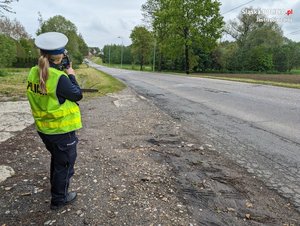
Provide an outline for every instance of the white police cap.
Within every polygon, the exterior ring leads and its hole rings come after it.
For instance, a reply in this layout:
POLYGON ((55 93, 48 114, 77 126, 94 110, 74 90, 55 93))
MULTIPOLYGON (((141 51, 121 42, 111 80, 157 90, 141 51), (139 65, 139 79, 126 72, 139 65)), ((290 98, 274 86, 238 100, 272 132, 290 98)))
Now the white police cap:
POLYGON ((35 45, 44 52, 46 53, 53 54, 59 54, 64 52, 64 48, 68 42, 68 38, 63 34, 58 32, 48 32, 38 35, 35 40, 35 45))

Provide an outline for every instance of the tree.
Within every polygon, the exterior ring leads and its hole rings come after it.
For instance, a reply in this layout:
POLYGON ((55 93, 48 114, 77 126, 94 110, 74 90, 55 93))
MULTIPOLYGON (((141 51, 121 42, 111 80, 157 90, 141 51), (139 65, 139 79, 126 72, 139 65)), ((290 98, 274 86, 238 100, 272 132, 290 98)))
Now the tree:
POLYGON ((102 57, 103 63, 109 64, 120 64, 121 62, 121 55, 123 51, 123 57, 122 62, 125 64, 130 64, 132 63, 131 46, 127 46, 117 45, 113 44, 115 45, 105 45, 102 50, 102 57))
POLYGON ((279 25, 275 22, 270 22, 264 19, 267 17, 259 11, 252 8, 247 8, 242 10, 238 17, 238 20, 230 21, 225 30, 229 34, 235 39, 238 46, 238 50, 234 56, 233 54, 233 60, 235 67, 231 68, 235 70, 260 71, 268 71, 273 69, 274 65, 273 56, 277 48, 283 45, 284 41, 283 33, 279 25), (256 13, 246 13, 244 12, 258 12, 256 13))
POLYGON ((156 54, 155 58, 158 62, 158 71, 160 71, 164 68, 164 64, 165 56, 167 52, 166 38, 168 34, 167 25, 167 19, 164 14, 159 12, 163 12, 165 5, 163 1, 159 0, 147 0, 147 2, 146 3, 142 5, 142 9, 144 20, 146 23, 147 27, 148 27, 153 30, 154 42, 154 46, 156 54))
POLYGON ((142 10, 147 11, 143 14, 150 17, 152 22, 152 27, 157 38, 162 40, 158 41, 160 50, 174 62, 182 62, 182 57, 183 59, 184 69, 188 74, 197 62, 199 57, 195 53, 195 48, 200 48, 206 52, 211 50, 216 46, 216 42, 221 36, 223 23, 223 19, 220 14, 220 4, 218 1, 206 0, 148 0, 142 10))
POLYGON ((19 40, 23 38, 25 39, 29 39, 30 37, 30 36, 26 31, 23 25, 18 21, 16 19, 12 20, 4 16, 3 16, 1 17, 0 18, 0 34, 4 34, 16 40, 19 40))
POLYGON ((2 45, 0 50, 5 56, 5 58, 10 57, 10 59, 6 59, 5 64, 8 68, 9 66, 20 67, 28 67, 32 66, 36 63, 36 59, 38 55, 38 51, 34 45, 34 43, 30 36, 26 31, 24 27, 20 22, 15 19, 11 20, 4 16, 0 17, 0 35, 3 35, 2 40, 8 45, 8 49, 13 49, 13 51, 9 54, 6 53, 7 49, 2 45), (7 38, 3 38, 4 36, 7 38))
POLYGON ((133 58, 139 62, 140 66, 140 70, 143 70, 143 67, 148 60, 149 62, 150 57, 150 53, 152 53, 153 45, 153 37, 151 33, 145 27, 141 26, 136 26, 131 33, 130 37, 132 41, 132 52, 133 58))
POLYGON ((16 47, 15 43, 13 39, 5 35, 0 34, 0 53, 1 51, 0 58, 0 68, 7 67, 11 66, 12 64, 15 60, 16 51, 16 47))
POLYGON ((39 53, 38 49, 35 47, 34 42, 32 39, 27 39, 23 38, 18 41, 15 41, 17 49, 16 54, 16 59, 14 63, 13 64, 14 67, 31 67, 35 65, 36 64, 39 53))
POLYGON ((89 49, 83 38, 81 34, 78 35, 79 50, 83 56, 87 56, 89 52, 89 49))
POLYGON ((4 11, 12 13, 14 13, 12 10, 12 8, 10 6, 11 3, 14 2, 18 2, 18 0, 1 0, 0 3, 0 15, 5 13, 4 12, 4 11))
POLYGON ((296 43, 292 41, 288 40, 287 41, 284 45, 280 46, 277 47, 274 51, 273 59, 274 65, 274 67, 277 71, 282 72, 291 71, 291 69, 295 68, 300 66, 300 43, 296 43))

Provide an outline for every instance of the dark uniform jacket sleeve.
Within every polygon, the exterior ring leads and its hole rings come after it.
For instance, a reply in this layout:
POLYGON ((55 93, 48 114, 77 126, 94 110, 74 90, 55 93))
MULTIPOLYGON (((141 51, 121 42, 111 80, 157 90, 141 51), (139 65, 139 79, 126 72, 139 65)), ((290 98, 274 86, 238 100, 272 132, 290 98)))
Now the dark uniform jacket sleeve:
POLYGON ((78 84, 74 75, 71 74, 67 76, 69 77, 63 76, 61 76, 58 82, 57 89, 57 96, 61 105, 62 104, 65 102, 66 98, 67 99, 71 101, 76 102, 82 99, 82 93, 79 85, 78 84))

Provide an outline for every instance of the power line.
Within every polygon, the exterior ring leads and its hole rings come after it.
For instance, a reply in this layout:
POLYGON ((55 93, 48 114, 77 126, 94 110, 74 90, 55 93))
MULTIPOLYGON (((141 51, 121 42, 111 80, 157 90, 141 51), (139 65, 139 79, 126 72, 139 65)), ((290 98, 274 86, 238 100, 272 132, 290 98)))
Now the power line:
POLYGON ((294 31, 290 33, 288 33, 288 35, 291 34, 293 35, 299 32, 300 32, 300 30, 295 30, 297 31, 294 31))
POLYGON ((226 13, 222 13, 222 15, 223 15, 235 10, 236 9, 237 9, 250 3, 255 1, 256 0, 252 0, 248 2, 243 4, 231 9, 230 10, 225 12, 226 13))

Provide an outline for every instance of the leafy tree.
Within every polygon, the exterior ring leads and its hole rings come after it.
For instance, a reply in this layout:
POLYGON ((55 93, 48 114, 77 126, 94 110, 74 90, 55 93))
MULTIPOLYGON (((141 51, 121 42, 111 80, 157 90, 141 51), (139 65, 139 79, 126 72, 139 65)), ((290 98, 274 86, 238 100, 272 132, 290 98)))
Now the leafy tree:
POLYGON ((121 62, 121 55, 123 51, 123 63, 126 64, 130 64, 132 63, 131 48, 130 46, 115 45, 115 44, 113 45, 105 45, 102 51, 103 53, 103 57, 102 55, 103 62, 109 64, 109 63, 114 64, 120 64, 121 62))
POLYGON ((0 68, 3 67, 10 67, 15 60, 16 52, 16 46, 15 41, 11 38, 5 35, 0 34, 0 53, 1 51, 0 58, 0 68))
POLYGON ((132 63, 132 59, 131 46, 123 46, 123 63, 126 64, 130 64, 132 63))
POLYGON ((131 47, 132 54, 134 59, 139 62, 140 66, 140 70, 143 70, 143 66, 150 60, 150 54, 152 53, 153 47, 153 37, 151 33, 145 27, 141 26, 136 26, 133 30, 130 36, 130 37, 132 41, 132 49, 131 47))
POLYGON ((226 27, 224 31, 231 36, 236 40, 238 44, 242 46, 247 39, 248 37, 253 31, 265 28, 269 30, 273 30, 277 33, 281 33, 282 34, 281 28, 279 26, 276 22, 270 22, 264 19, 266 19, 266 15, 259 13, 258 9, 254 9, 251 7, 242 10, 236 20, 230 20, 226 27), (248 14, 243 12, 248 12, 246 11, 257 12, 257 13, 248 14))
POLYGON ((243 42, 243 46, 240 46, 240 50, 244 53, 242 57, 244 64, 244 69, 254 71, 267 71, 273 69, 273 54, 275 49, 279 46, 283 45, 283 36, 281 30, 273 27, 268 25, 270 24, 265 24, 264 26, 257 28, 249 33, 243 42))
POLYGON ((80 53, 84 56, 87 56, 89 52, 89 49, 83 38, 81 34, 79 34, 78 37, 79 49, 80 53))
POLYGON ((218 1, 206 0, 148 0, 142 9, 146 12, 143 14, 151 18, 152 26, 158 40, 159 46, 159 50, 163 52, 165 56, 178 63, 183 62, 184 69, 188 74, 200 58, 195 54, 196 48, 200 47, 203 51, 208 52, 216 45, 216 41, 221 37, 223 23, 223 19, 220 14, 219 10, 220 4, 218 1))
POLYGON ((13 20, 11 20, 7 17, 4 16, 0 17, 0 34, 4 34, 16 40, 25 39, 29 39, 30 37, 30 36, 26 31, 24 27, 20 22, 15 19, 13 20))
MULTIPOLYGON (((168 48, 167 41, 168 31, 167 26, 168 28, 167 18, 165 14, 163 13, 166 6, 165 2, 160 0, 147 0, 147 2, 142 5, 142 12, 144 19, 143 19, 150 30, 153 30, 154 41, 155 55, 155 63, 158 71, 169 68, 173 66, 174 62, 169 62, 167 58, 169 58, 167 52, 168 54, 167 46, 168 48)), ((175 57, 174 61, 177 59, 175 57)), ((172 58, 172 55, 169 56, 172 58)))
POLYGON ((225 41, 225 42, 220 43, 213 51, 211 54, 212 59, 213 63, 211 68, 215 70, 219 70, 224 71, 229 70, 228 68, 230 59, 232 59, 236 53, 236 43, 234 42, 225 41))
POLYGON ((284 45, 280 46, 277 47, 274 51, 273 59, 274 65, 274 67, 277 71, 282 72, 291 71, 291 69, 296 68, 300 66, 300 43, 296 43, 289 40, 284 45))
POLYGON ((266 48, 271 50, 278 46, 283 45, 284 38, 283 37, 283 33, 281 29, 274 29, 271 27, 266 25, 266 26, 261 27, 254 30, 250 32, 249 33, 246 39, 245 39, 242 47, 245 48, 250 49, 256 46, 263 46, 266 48))
POLYGON ((256 71, 265 72, 271 70, 273 67, 272 53, 268 52, 267 48, 261 45, 253 48, 251 52, 249 53, 248 62, 247 60, 248 65, 246 65, 248 70, 252 71, 256 71))
POLYGON ((17 41, 15 41, 17 49, 16 54, 16 59, 14 63, 13 64, 14 67, 31 67, 36 64, 39 53, 39 52, 36 47, 35 48, 34 41, 31 39, 24 39, 24 38, 17 41))
MULTIPOLYGON (((8 48, 11 49, 11 45, 15 46, 13 51, 9 54, 5 56, 11 58, 6 60, 6 66, 23 67, 28 67, 33 65, 36 63, 36 59, 38 55, 38 51, 34 45, 34 43, 30 36, 26 31, 22 24, 15 19, 11 20, 4 16, 0 18, 0 33, 2 36, 6 36, 6 40, 13 41, 13 44, 8 44, 8 48)), ((6 52, 6 49, 2 50, 1 48, 2 52, 6 52)))
POLYGON ((231 60, 228 58, 229 62, 233 60, 235 66, 230 68, 232 69, 252 71, 265 71, 272 70, 274 66, 273 56, 277 48, 283 45, 284 41, 283 33, 279 25, 275 22, 268 22, 268 20, 263 20, 267 17, 262 14, 248 14, 243 12, 248 11, 254 12, 258 11, 252 8, 245 8, 239 15, 237 20, 230 21, 225 30, 229 34, 235 39, 238 46, 238 50, 231 60))
POLYGON ((105 45, 102 51, 103 51, 103 62, 109 64, 109 63, 114 64, 120 64, 121 60, 121 50, 122 46, 120 45, 112 44, 114 45, 105 45))

